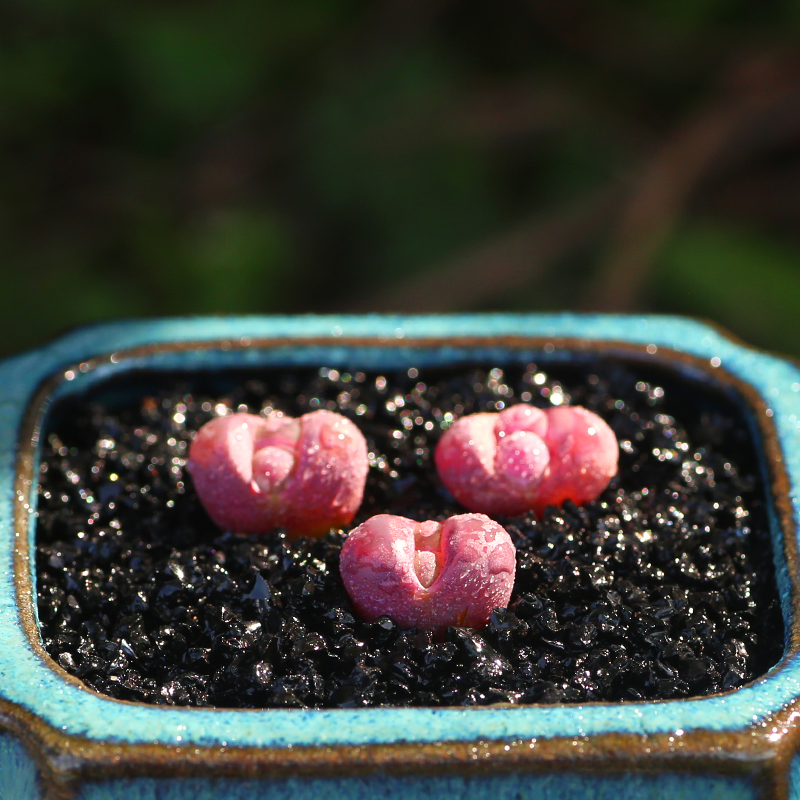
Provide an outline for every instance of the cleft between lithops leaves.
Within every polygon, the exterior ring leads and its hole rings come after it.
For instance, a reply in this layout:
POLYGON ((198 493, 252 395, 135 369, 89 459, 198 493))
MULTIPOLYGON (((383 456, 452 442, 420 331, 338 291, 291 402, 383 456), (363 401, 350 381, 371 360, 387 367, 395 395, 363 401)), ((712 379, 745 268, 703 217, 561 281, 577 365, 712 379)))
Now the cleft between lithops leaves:
POLYGON ((266 430, 257 431, 255 435, 252 463, 253 488, 266 494, 276 494, 281 491, 295 468, 297 461, 297 449, 301 431, 300 421, 288 418, 273 421, 267 420, 265 426, 266 430))
POLYGON ((442 542, 442 524, 435 521, 426 521, 419 524, 414 532, 415 553, 414 558, 414 571, 422 587, 428 590, 440 575, 443 565, 442 542))

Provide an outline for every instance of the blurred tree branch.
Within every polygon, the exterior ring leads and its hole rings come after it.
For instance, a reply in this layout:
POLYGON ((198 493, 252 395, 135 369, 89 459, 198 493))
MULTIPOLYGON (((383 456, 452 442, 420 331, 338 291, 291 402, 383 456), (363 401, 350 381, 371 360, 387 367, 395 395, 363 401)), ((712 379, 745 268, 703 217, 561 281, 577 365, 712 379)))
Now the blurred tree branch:
POLYGON ((376 294, 359 297, 348 309, 352 311, 384 311, 443 312, 469 308, 503 299, 515 291, 530 286, 535 279, 559 261, 581 249, 607 225, 614 209, 615 189, 604 188, 566 208, 549 214, 537 215, 497 238, 467 252, 440 266, 426 270, 421 275, 399 281, 376 294))
POLYGON ((607 254, 585 292, 582 306, 592 310, 621 312, 636 309, 650 269, 674 226, 699 184, 711 174, 729 168, 756 153, 800 134, 800 66, 795 58, 786 60, 768 54, 750 59, 734 68, 725 97, 693 115, 668 138, 645 164, 623 207, 611 235, 607 254))

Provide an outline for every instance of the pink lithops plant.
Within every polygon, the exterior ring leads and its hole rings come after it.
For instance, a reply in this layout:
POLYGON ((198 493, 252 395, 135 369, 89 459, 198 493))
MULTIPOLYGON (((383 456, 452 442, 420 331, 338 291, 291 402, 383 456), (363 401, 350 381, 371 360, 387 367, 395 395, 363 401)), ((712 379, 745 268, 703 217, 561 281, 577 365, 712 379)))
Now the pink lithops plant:
POLYGON ((549 505, 559 505, 568 499, 580 504, 597 499, 617 471, 619 449, 615 435, 606 422, 593 412, 579 406, 563 406, 541 409, 519 403, 499 413, 477 413, 460 418, 444 433, 435 451, 435 463, 442 481, 454 497, 469 510, 492 515, 514 516, 532 510, 539 515, 549 505))
POLYGON ((320 410, 295 418, 273 414, 266 417, 241 413, 212 419, 200 429, 190 447, 188 466, 200 499, 213 521, 221 528, 246 533, 265 533, 277 527, 284 527, 290 536, 320 536, 332 528, 348 525, 361 504, 368 468, 367 446, 363 435, 350 420, 334 412, 320 410))
POLYGON ((487 623, 493 609, 507 606, 513 588, 516 563, 516 549, 507 530, 483 514, 466 514, 451 517, 444 522, 429 521, 418 522, 399 516, 383 514, 368 519, 349 534, 342 548, 340 566, 343 581, 357 611, 365 619, 370 621, 387 614, 403 627, 413 627, 441 634, 449 625, 480 629, 487 623))

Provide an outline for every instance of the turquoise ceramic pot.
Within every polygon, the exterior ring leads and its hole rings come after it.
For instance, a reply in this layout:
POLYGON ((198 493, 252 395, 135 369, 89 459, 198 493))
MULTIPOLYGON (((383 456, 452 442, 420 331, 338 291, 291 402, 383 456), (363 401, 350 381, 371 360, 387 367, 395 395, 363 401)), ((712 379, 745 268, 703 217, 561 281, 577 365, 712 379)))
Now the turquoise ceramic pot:
POLYGON ((484 798, 713 798, 800 797, 800 686, 797 533, 800 475, 800 372, 791 362, 747 348, 707 325, 678 318, 553 315, 490 315, 439 317, 274 317, 185 319, 109 324, 75 331, 48 346, 0 364, 0 800, 30 800, 41 797, 190 799, 223 798, 371 798, 376 796, 484 798), (479 361, 497 363, 566 360, 588 350, 648 362, 736 393, 751 419, 770 496, 775 562, 787 633, 785 656, 766 676, 741 689, 705 698, 644 703, 446 709, 274 710, 217 710, 149 706, 112 700, 85 689, 54 664, 40 647, 32 589, 37 434, 50 402, 129 369, 184 370, 273 365, 349 365, 385 369, 479 361))

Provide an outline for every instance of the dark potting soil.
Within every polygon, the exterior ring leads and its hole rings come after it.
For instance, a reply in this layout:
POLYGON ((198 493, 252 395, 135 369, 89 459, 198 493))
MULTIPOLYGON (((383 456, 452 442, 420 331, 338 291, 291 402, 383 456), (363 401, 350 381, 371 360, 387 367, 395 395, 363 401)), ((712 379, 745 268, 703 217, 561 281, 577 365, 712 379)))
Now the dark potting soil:
POLYGON ((683 377, 607 361, 590 361, 581 366, 433 369, 393 373, 294 370, 171 376, 143 373, 107 382, 82 398, 61 400, 50 413, 41 468, 36 536, 39 619, 45 647, 59 665, 101 693, 146 703, 238 707, 355 707, 377 705, 419 706, 678 699, 733 689, 761 675, 782 656, 783 636, 762 481, 746 418, 738 403, 683 377), (364 503, 354 524, 384 511, 419 519, 442 518, 464 511, 441 486, 431 455, 442 430, 459 415, 494 410, 519 402, 583 404, 606 418, 620 441, 620 472, 598 501, 503 521, 519 549, 516 583, 509 609, 496 611, 484 631, 451 628, 440 642, 427 633, 401 629, 388 617, 369 624, 357 618, 341 582, 337 564, 345 532, 334 531, 321 540, 288 541, 280 531, 259 539, 221 531, 208 519, 195 494, 184 463, 193 433, 216 413, 282 411, 295 416, 319 408, 337 409, 357 423, 369 441, 371 463, 364 503))

